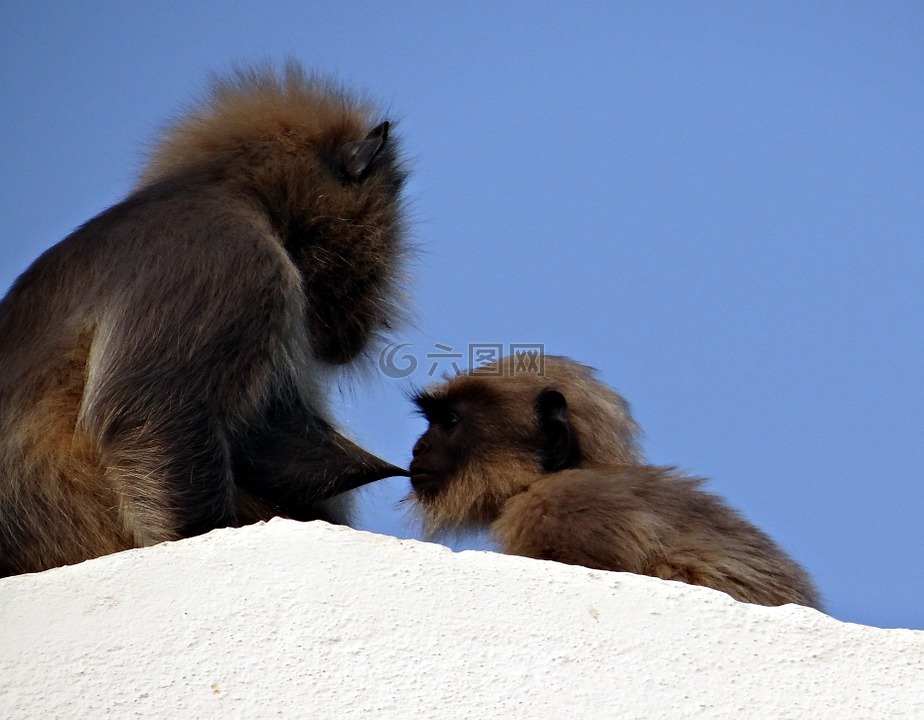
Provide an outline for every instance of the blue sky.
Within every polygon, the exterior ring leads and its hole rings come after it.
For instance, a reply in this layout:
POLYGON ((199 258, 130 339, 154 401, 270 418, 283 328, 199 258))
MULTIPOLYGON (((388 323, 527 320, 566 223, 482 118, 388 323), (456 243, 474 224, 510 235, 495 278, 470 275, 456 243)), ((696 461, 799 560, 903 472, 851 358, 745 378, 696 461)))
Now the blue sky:
MULTIPOLYGON (((400 381, 375 372, 366 380, 343 384, 333 398, 338 416, 363 444, 402 465, 423 425, 404 397, 410 383, 425 384, 438 344, 465 355, 471 343, 536 343, 599 368, 602 378, 626 396, 644 430, 647 458, 711 478, 710 486, 773 536, 813 573, 835 618, 881 626, 924 628, 924 441, 924 42, 924 8, 916 3, 486 3, 66 2, 7 3, 0 26, 0 208, 6 229, 0 236, 0 288, 5 289, 41 251, 128 192, 157 128, 198 95, 210 73, 240 62, 293 57, 375 97, 398 124, 414 173, 407 189, 415 243, 421 248, 414 266, 415 323, 395 336, 418 361, 417 372, 400 381)), ((413 537, 420 531, 402 503, 408 481, 393 479, 361 492, 361 528, 413 537)), ((486 546, 481 538, 456 547, 486 546)), ((439 359, 436 376, 451 368, 439 359)))

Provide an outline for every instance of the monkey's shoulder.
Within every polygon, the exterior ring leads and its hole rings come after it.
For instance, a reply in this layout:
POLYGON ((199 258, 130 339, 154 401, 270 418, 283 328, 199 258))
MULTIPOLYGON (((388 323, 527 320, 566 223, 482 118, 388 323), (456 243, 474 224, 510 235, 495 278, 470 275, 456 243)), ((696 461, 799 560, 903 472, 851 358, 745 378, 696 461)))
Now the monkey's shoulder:
POLYGON ((540 496, 554 497, 558 500, 578 504, 592 500, 627 503, 633 505, 663 502, 664 496, 686 496, 699 495, 714 497, 702 490, 704 479, 688 475, 672 467, 634 464, 620 464, 606 465, 602 464, 564 470, 544 475, 531 485, 528 492, 540 496))
POLYGON ((519 524, 531 526, 534 532, 559 533, 558 528, 567 527, 572 535, 578 527, 620 536, 620 542, 644 542, 689 524, 691 518, 708 517, 724 522, 728 520, 738 521, 738 516, 717 497, 700 489, 703 479, 688 476, 672 468, 655 466, 627 465, 603 465, 565 470, 541 476, 525 490, 509 499, 503 508, 501 525, 511 526, 519 524))
POLYGON ((254 199, 234 193, 204 181, 167 180, 139 189, 120 202, 112 206, 87 222, 66 240, 82 243, 118 243, 116 248, 170 246, 176 254, 188 249, 191 242, 200 247, 214 241, 230 249, 237 238, 264 239, 271 230, 269 218, 254 199))
POLYGON ((615 466, 600 466, 565 470, 540 476, 522 492, 511 497, 501 510, 506 523, 522 523, 537 528, 542 526, 553 527, 560 524, 581 523, 588 526, 613 527, 624 525, 638 515, 648 513, 653 506, 651 483, 663 483, 664 479, 656 475, 648 479, 640 477, 639 468, 615 466))
POLYGON ((143 189, 98 214, 41 255, 20 278, 20 286, 79 288, 85 299, 94 296, 97 290, 103 298, 132 287, 138 289, 151 284, 221 281, 222 277, 244 280, 251 275, 258 276, 262 267, 278 274, 280 264, 288 266, 288 257, 268 218, 252 203, 206 186, 165 183, 155 187, 143 189))
POLYGON ((660 533, 662 520, 652 509, 651 504, 634 491, 631 484, 621 485, 614 476, 621 471, 614 468, 580 468, 551 473, 537 480, 525 491, 508 500, 492 528, 504 552, 599 569, 637 571, 644 563, 653 538, 660 533))

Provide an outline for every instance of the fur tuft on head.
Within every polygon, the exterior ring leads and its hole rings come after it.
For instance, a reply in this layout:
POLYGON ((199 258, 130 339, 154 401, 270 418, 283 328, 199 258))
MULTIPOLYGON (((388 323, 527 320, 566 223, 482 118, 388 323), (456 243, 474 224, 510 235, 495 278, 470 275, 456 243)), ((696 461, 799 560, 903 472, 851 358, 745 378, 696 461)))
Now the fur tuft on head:
POLYGON ((205 167, 214 167, 219 159, 259 148, 262 143, 280 143, 283 151, 286 144, 295 151, 299 142, 340 144, 359 139, 381 120, 374 117, 371 103, 358 99, 324 76, 307 72, 297 62, 289 60, 279 72, 269 63, 254 67, 237 67, 227 74, 213 76, 204 98, 166 126, 157 142, 141 178, 140 186, 150 185, 162 179, 205 167))

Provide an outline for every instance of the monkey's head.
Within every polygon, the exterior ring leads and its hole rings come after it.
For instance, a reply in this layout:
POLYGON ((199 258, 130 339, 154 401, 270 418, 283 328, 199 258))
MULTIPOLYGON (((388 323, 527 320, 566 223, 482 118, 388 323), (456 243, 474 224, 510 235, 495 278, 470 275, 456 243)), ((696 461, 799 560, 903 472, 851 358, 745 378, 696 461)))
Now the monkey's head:
POLYGON ((428 535, 485 527, 496 519, 504 503, 546 473, 591 465, 641 463, 637 441, 638 429, 623 398, 595 378, 593 369, 563 357, 545 356, 541 372, 519 370, 516 358, 508 357, 459 375, 418 394, 414 401, 430 425, 414 446, 410 471, 413 495, 424 514, 428 535))
POLYGON ((328 80, 306 73, 297 63, 289 62, 279 74, 269 67, 245 69, 214 79, 206 100, 167 127, 140 181, 143 187, 180 180, 186 184, 198 182, 219 187, 253 203, 256 214, 270 220, 271 227, 301 275, 306 299, 306 319, 314 355, 325 363, 340 364, 352 361, 382 333, 404 321, 403 265, 407 255, 401 193, 406 176, 392 124, 382 120, 369 105, 328 80))

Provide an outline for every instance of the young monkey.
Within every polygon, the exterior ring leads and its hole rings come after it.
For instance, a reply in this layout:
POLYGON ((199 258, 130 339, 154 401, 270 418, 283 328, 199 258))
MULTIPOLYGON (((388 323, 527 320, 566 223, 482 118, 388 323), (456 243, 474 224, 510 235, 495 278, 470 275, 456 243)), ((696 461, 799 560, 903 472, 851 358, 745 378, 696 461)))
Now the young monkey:
POLYGON ((772 540, 717 497, 700 488, 704 480, 686 476, 672 468, 645 465, 637 444, 638 428, 624 399, 595 378, 593 369, 563 357, 545 356, 543 373, 515 371, 512 357, 469 371, 421 393, 414 399, 430 426, 414 446, 410 471, 413 494, 429 535, 488 527, 505 553, 607 570, 631 572, 713 588, 744 602, 773 606, 791 603, 820 608, 821 599, 808 574, 772 540))

